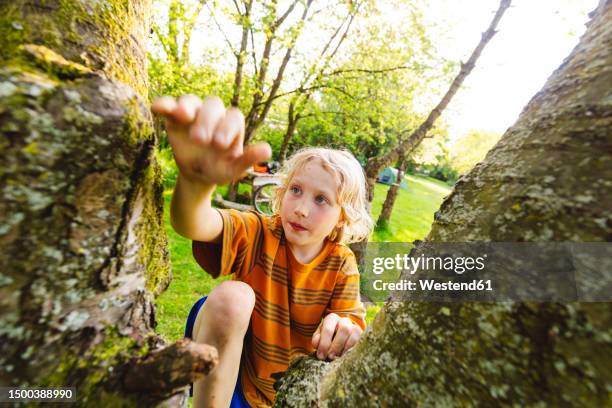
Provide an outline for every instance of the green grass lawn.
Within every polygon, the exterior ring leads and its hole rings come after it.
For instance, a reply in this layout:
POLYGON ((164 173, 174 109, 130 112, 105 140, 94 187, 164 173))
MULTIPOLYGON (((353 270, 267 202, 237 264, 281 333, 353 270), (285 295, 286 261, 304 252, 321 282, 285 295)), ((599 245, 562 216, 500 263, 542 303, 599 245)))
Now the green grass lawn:
MULTIPOLYGON (((174 341, 183 337, 185 319, 193 303, 202 296, 210 292, 221 280, 214 280, 195 263, 191 251, 191 242, 175 233, 170 224, 169 217, 169 207, 171 196, 171 189, 164 192, 165 204, 164 213, 166 230, 168 235, 173 273, 173 279, 169 287, 156 301, 157 309, 158 333, 168 341, 174 341)), ((444 183, 434 179, 418 176, 406 176, 408 190, 400 190, 388 228, 374 232, 371 239, 378 242, 411 242, 426 236, 433 221, 433 216, 439 207, 444 197, 450 193, 450 188, 444 183)), ((374 221, 378 217, 388 189, 386 185, 377 184, 372 208, 374 221)), ((380 305, 369 308, 366 319, 370 321, 379 309, 380 305)))
MULTIPOLYGON (((387 230, 377 230, 373 233, 372 241, 379 242, 412 242, 418 239, 423 239, 428 233, 432 225, 434 213, 438 210, 444 197, 450 193, 451 189, 446 183, 428 177, 407 175, 405 178, 408 185, 408 190, 401 189, 396 200, 387 230)), ((372 210, 373 218, 376 222, 381 210, 389 187, 382 184, 376 184, 372 210)))

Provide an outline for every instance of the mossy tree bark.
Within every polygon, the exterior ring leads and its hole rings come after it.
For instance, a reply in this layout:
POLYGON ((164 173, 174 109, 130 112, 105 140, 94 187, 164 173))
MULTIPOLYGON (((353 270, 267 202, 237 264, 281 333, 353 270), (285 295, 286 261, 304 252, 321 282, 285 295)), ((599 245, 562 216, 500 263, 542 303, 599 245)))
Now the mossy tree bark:
POLYGON ((150 0, 120 1, 49 0, 43 1, 0 0, 0 150, 0 185, 4 197, 0 205, 0 313, 0 383, 4 385, 39 386, 74 386, 80 403, 111 406, 150 405, 174 396, 197 375, 206 372, 214 362, 216 351, 181 342, 167 348, 154 333, 155 323, 153 298, 165 289, 171 279, 166 241, 162 220, 163 203, 159 168, 155 160, 155 137, 148 105, 144 46, 149 32, 150 0), (138 382, 139 366, 156 373, 154 381, 138 382), (193 368, 179 371, 167 364, 169 359, 193 368))
MULTIPOLYGON (((277 399, 277 406, 503 406, 609 406, 612 383, 612 308, 610 303, 424 303, 389 301, 355 348, 334 363, 323 363, 307 357, 297 361, 283 381, 277 399)), ((508 130, 482 163, 460 180, 437 214, 427 241, 450 242, 479 241, 610 241, 612 237, 612 217, 609 210, 612 190, 612 1, 602 0, 579 44, 525 108, 515 125, 508 130)))

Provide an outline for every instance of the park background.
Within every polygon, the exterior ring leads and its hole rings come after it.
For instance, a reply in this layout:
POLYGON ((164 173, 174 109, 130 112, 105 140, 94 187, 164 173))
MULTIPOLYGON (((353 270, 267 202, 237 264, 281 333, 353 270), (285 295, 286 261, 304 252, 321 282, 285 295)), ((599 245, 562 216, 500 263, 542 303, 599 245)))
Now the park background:
MULTIPOLYGON (((471 52, 498 6, 497 1, 344 1, 320 3, 298 2, 224 2, 156 0, 149 55, 150 99, 163 95, 219 95, 227 105, 239 106, 248 118, 255 116, 260 122, 249 138, 272 144, 274 160, 281 161, 303 146, 326 146, 350 150, 364 165, 369 157, 384 155, 426 118, 471 52), (272 100, 266 112, 262 112, 267 100, 272 100), (303 18, 305 8, 311 13, 303 18)), ((373 242, 413 242, 427 236, 436 212, 458 178, 473 168, 486 154, 579 39, 596 1, 514 1, 498 28, 498 32, 455 97, 421 143, 407 156, 403 183, 388 221, 379 221, 369 240, 373 242)), ((183 337, 185 318, 192 304, 224 279, 214 280, 193 261, 190 241, 174 233, 169 221, 169 206, 177 172, 161 123, 156 123, 162 137, 158 152, 164 179, 164 222, 169 241, 173 276, 171 285, 156 301, 159 334, 170 342, 183 337)), ((374 221, 378 220, 390 185, 377 182, 371 212, 374 221)), ((241 183, 235 201, 249 203, 251 188, 241 183)), ((370 323, 382 304, 367 302, 367 319, 370 323)), ((227 186, 220 186, 217 192, 228 198, 227 186)))
MULTIPOLYGON (((214 94, 245 112, 247 141, 268 140, 278 160, 305 145, 323 145, 350 149, 365 167, 369 202, 385 216, 371 240, 410 240, 429 232, 413 249, 420 254, 435 242, 587 243, 606 248, 612 239, 612 93, 612 1, 541 1, 399 2, 294 0, 199 2, 136 0, 15 0, 0 2, 0 126, 2 201, 0 205, 0 383, 15 386, 75 387, 78 406, 185 406, 189 384, 210 372, 219 361, 215 347, 181 338, 184 316, 194 300, 208 291, 205 272, 194 266, 187 243, 168 229, 167 204, 176 174, 161 123, 150 113, 151 100, 158 95, 214 94), (376 184, 376 177, 389 166, 407 169, 395 206, 390 205, 399 186, 376 184), (466 136, 483 134, 504 135, 488 152, 466 136), (434 188, 446 199, 429 195, 434 188)), ((300 355, 277 383, 276 406, 474 406, 609 406, 612 386, 612 309, 610 305, 612 258, 590 250, 560 257, 597 276, 587 283, 603 295, 597 303, 576 295, 571 302, 437 302, 387 301, 379 311, 371 307, 368 328, 352 351, 330 363, 300 355)), ((505 256, 527 274, 529 286, 541 273, 524 257, 505 256)), ((249 189, 222 186, 229 200, 238 200, 249 189)), ((363 255, 364 243, 351 245, 357 257, 363 255)))

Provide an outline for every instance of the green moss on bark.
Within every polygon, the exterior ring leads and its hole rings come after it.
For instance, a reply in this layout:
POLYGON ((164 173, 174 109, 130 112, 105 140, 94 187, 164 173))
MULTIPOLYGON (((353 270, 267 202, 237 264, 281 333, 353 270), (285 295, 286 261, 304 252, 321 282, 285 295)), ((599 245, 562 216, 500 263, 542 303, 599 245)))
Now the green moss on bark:
POLYGON ((58 358, 59 362, 51 372, 41 375, 37 382, 38 386, 53 387, 75 386, 77 402, 81 405, 134 407, 138 406, 138 402, 116 392, 120 386, 120 373, 112 373, 117 367, 121 367, 128 363, 132 358, 144 356, 148 351, 148 347, 142 347, 134 339, 119 334, 117 330, 109 326, 104 329, 104 336, 100 342, 87 349, 82 355, 69 351, 65 352, 58 358))
POLYGON ((141 0, 130 2, 118 0, 99 2, 89 2, 78 0, 51 0, 35 3, 19 0, 0 6, 0 60, 6 64, 9 60, 14 65, 28 64, 27 57, 22 55, 19 50, 21 46, 28 44, 46 47, 70 63, 80 64, 92 70, 103 72, 110 78, 115 78, 127 84, 142 96, 146 96, 145 52, 141 45, 146 41, 146 24, 141 23, 149 17, 146 13, 148 0, 141 0))
POLYGON ((64 62, 53 54, 51 70, 41 64, 13 65, 0 70, 0 112, 3 116, 1 142, 5 149, 0 168, 4 199, 1 210, 9 215, 0 232, 0 241, 5 249, 2 261, 8 267, 1 277, 0 295, 7 306, 10 299, 16 313, 1 314, 0 335, 0 379, 17 383, 39 384, 38 375, 46 371, 49 383, 67 385, 81 381, 78 391, 96 401, 108 400, 114 406, 123 404, 131 398, 107 393, 100 387, 118 376, 109 369, 125 356, 145 352, 146 348, 138 349, 131 338, 100 333, 102 342, 90 349, 80 342, 85 334, 96 330, 96 319, 108 316, 111 324, 145 335, 151 329, 154 321, 148 295, 130 296, 146 288, 158 295, 169 283, 169 267, 162 218, 161 179, 154 155, 155 141, 148 108, 131 89, 122 83, 94 73, 82 76, 78 70, 60 71, 54 70, 64 62), (93 305, 88 301, 107 289, 99 285, 122 286, 126 277, 135 284, 132 291, 93 305), (136 241, 127 240, 127 220, 134 220, 136 241), (13 293, 29 301, 20 305, 13 293), (137 262, 119 263, 130 255, 137 262), (26 237, 30 251, 22 250, 26 237), (118 311, 110 313, 102 302, 118 311))
POLYGON ((29 25, 25 23, 18 6, 14 4, 8 4, 0 8, 0 57, 2 61, 7 61, 14 57, 18 53, 17 48, 20 45, 25 43, 27 38, 30 36, 29 29, 29 25))
POLYGON ((20 51, 27 54, 31 57, 33 64, 38 65, 48 73, 59 78, 66 79, 73 79, 92 73, 92 70, 80 64, 67 60, 47 47, 30 44, 26 44, 19 47, 20 51))
POLYGON ((140 229, 139 237, 142 244, 141 261, 146 267, 145 273, 147 290, 157 296, 163 292, 168 286, 172 278, 172 273, 170 265, 167 238, 163 223, 163 181, 160 167, 153 154, 152 159, 147 169, 142 183, 148 191, 145 195, 151 198, 145 205, 143 211, 143 220, 148 220, 144 226, 140 229))

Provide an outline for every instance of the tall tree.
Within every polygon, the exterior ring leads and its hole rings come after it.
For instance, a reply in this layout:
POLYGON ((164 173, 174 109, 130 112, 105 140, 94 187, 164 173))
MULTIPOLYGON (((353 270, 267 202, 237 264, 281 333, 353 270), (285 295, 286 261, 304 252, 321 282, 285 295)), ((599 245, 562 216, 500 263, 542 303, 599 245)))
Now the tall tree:
MULTIPOLYGON (((485 47, 495 34, 497 26, 503 15, 510 6, 511 0, 501 0, 498 9, 495 14, 486 31, 483 33, 480 41, 470 56, 467 62, 462 64, 459 72, 440 101, 416 130, 410 136, 406 138, 388 153, 369 158, 366 165, 365 170, 367 186, 367 199, 370 204, 373 200, 375 183, 380 171, 390 163, 396 161, 401 153, 404 157, 408 157, 420 144, 434 126, 436 121, 450 102, 461 86, 465 79, 471 72, 485 47)), ((361 242, 352 244, 351 248, 355 254, 359 262, 362 261, 367 239, 361 242)))
MULTIPOLYGON (((309 357, 296 361, 281 383, 276 406, 353 406, 365 400, 380 406, 446 405, 597 406, 608 406, 612 362, 611 303, 438 303, 389 301, 377 317, 371 327, 351 352, 332 363, 321 362, 309 357)), ((610 102, 612 95, 612 1, 602 0, 579 44, 525 108, 516 122, 483 161, 457 183, 453 192, 442 205, 427 241, 440 242, 489 241, 496 242, 531 241, 611 241, 612 221, 608 204, 612 199, 612 106, 610 102)), ((583 254, 593 266, 603 261, 583 254)))
POLYGON ((147 406, 172 398, 182 398, 182 387, 214 367, 216 350, 182 341, 167 347, 153 331, 156 325, 153 298, 166 288, 171 278, 162 214, 161 178, 154 154, 156 141, 146 100, 145 44, 149 33, 150 1, 96 2, 55 0, 40 2, 20 1, 0 1, 0 125, 2 150, 0 180, 2 191, 0 237, 3 250, 0 256, 0 383, 4 385, 73 386, 80 405, 123 406, 147 406))
POLYGON ((168 8, 167 17, 167 22, 165 30, 159 25, 153 22, 152 28, 158 41, 165 53, 170 66, 179 68, 190 63, 190 45, 193 31, 196 25, 196 21, 202 10, 207 0, 198 0, 194 5, 181 0, 171 0, 168 8))
POLYGON ((283 56, 272 83, 267 88, 266 83, 274 41, 278 40, 277 33, 280 27, 293 10, 298 1, 293 2, 289 8, 284 14, 277 18, 275 8, 270 7, 272 23, 266 26, 265 31, 265 42, 256 77, 256 90, 253 96, 251 107, 246 116, 245 141, 246 145, 253 136, 258 127, 262 124, 271 108, 273 102, 282 82, 285 71, 290 60, 297 40, 301 34, 310 8, 314 0, 306 0, 300 17, 297 24, 290 30, 288 39, 283 56))
POLYGON ((407 138, 389 153, 382 156, 370 158, 367 163, 366 174, 368 185, 368 200, 371 202, 373 198, 373 191, 376 178, 382 169, 387 165, 397 160, 401 152, 405 156, 414 150, 426 136, 428 131, 431 130, 437 120, 448 105, 467 77, 471 72, 485 47, 495 34, 497 26, 503 15, 510 5, 511 0, 501 0, 499 7, 486 31, 482 35, 480 42, 473 51, 467 62, 462 64, 460 70, 447 91, 440 101, 430 113, 422 124, 407 138))
POLYGON ((325 77, 326 72, 338 51, 347 38, 352 24, 362 4, 358 2, 354 2, 348 6, 349 8, 346 18, 342 20, 330 37, 323 48, 319 56, 309 67, 294 94, 290 100, 287 115, 287 126, 280 149, 278 156, 281 162, 285 161, 290 141, 295 133, 299 121, 303 116, 306 107, 315 90, 322 88, 321 81, 325 77))
POLYGON ((487 29, 482 35, 480 41, 468 59, 466 63, 461 64, 461 69, 440 101, 429 114, 423 123, 408 137, 388 154, 380 157, 373 157, 369 159, 366 169, 366 175, 368 183, 368 200, 372 202, 374 191, 374 185, 380 170, 397 159, 401 153, 405 156, 414 150, 423 140, 436 121, 453 98, 467 77, 472 71, 482 52, 491 39, 495 35, 497 26, 502 17, 510 5, 510 0, 501 0, 499 7, 487 29))
POLYGON ((367 9, 368 13, 361 13, 355 22, 341 59, 328 69, 309 87, 304 90, 308 92, 317 91, 317 100, 309 102, 306 98, 301 109, 297 104, 293 116, 299 116, 298 134, 291 143, 292 150, 304 145, 320 144, 335 147, 350 148, 360 161, 365 162, 368 157, 385 154, 395 146, 401 136, 415 128, 420 116, 415 109, 417 98, 426 93, 432 93, 432 83, 434 79, 445 74, 448 63, 437 56, 429 40, 417 6, 401 12, 408 24, 400 26, 384 26, 379 23, 387 17, 386 6, 395 5, 393 0, 367 9))
MULTIPOLYGON (((399 191, 401 185, 404 181, 404 177, 409 164, 418 154, 418 149, 428 150, 424 143, 420 143, 410 154, 410 156, 406 156, 401 152, 397 161, 397 167, 398 173, 395 182, 389 187, 379 216, 376 222, 376 228, 388 228, 392 226, 389 223, 399 191)), ((440 150, 440 154, 436 155, 437 165, 442 166, 450 172, 454 172, 448 162, 448 151, 439 140, 436 150, 440 150)), ((444 122, 442 126, 438 126, 438 129, 432 129, 422 140, 429 139, 434 140, 441 135, 447 142, 447 133, 444 122), (436 134, 436 130, 441 134, 436 134)), ((492 147, 493 143, 488 148, 492 147)), ((486 152, 485 150, 483 157, 486 152)))
MULTIPOLYGON (((258 62, 255 48, 255 40, 252 38, 252 50, 255 88, 247 107, 244 141, 245 146, 249 143, 269 113, 282 82, 297 41, 301 34, 309 12, 314 0, 307 0, 303 3, 302 12, 296 23, 283 33, 281 28, 287 19, 294 11, 300 2, 295 0, 279 15, 277 8, 277 0, 265 5, 266 13, 262 20, 262 31, 264 35, 264 43, 262 52, 258 62), (269 72, 276 43, 281 43, 282 57, 272 81, 269 81, 269 72)), ((242 26, 241 46, 240 51, 236 53, 237 61, 232 102, 233 106, 240 106, 240 90, 248 44, 247 37, 247 32, 252 33, 254 22, 249 17, 252 13, 252 0, 247 0, 244 5, 245 11, 241 11, 237 2, 235 3, 237 11, 240 17, 238 20, 242 26)), ((231 183, 228 188, 228 198, 235 201, 238 183, 231 183)))

